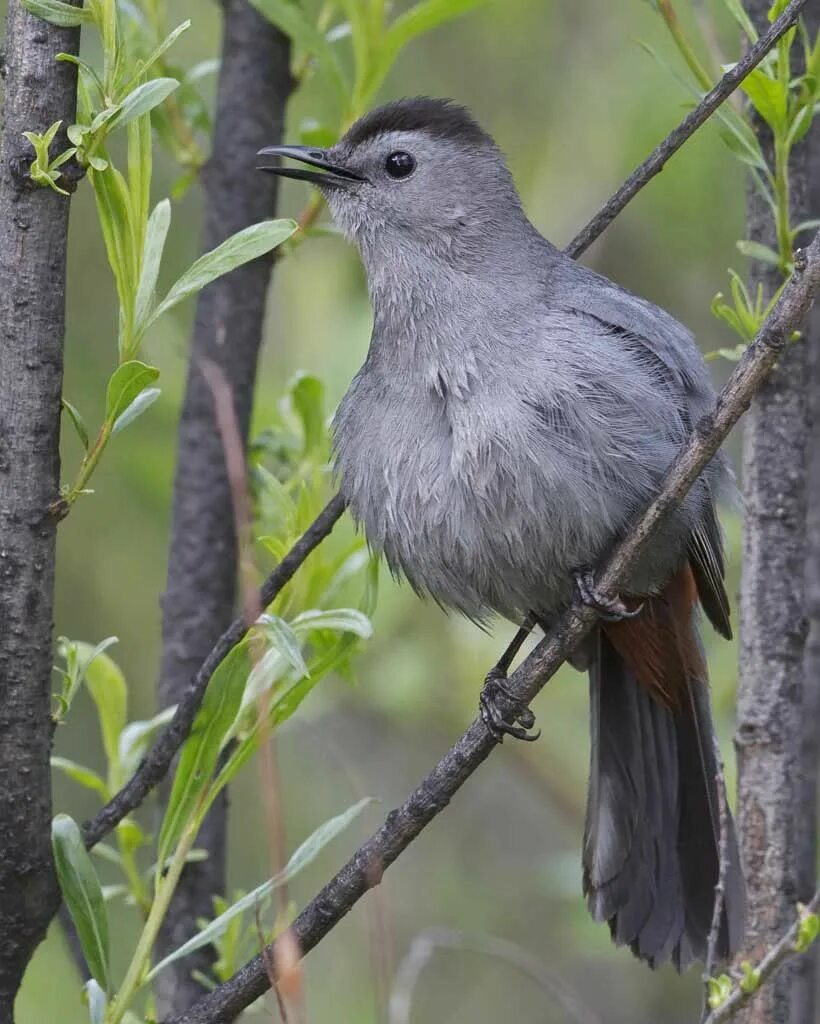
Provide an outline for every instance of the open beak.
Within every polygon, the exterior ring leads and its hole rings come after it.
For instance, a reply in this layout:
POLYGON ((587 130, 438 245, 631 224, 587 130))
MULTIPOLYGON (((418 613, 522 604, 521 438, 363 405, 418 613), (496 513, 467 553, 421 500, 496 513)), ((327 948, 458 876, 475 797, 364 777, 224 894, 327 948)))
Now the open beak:
POLYGON ((365 180, 361 175, 330 162, 325 151, 314 147, 281 145, 266 147, 257 153, 257 169, 266 171, 289 178, 308 181, 321 186, 347 184, 351 182, 365 180), (277 158, 286 158, 320 169, 315 171, 281 165, 277 158))

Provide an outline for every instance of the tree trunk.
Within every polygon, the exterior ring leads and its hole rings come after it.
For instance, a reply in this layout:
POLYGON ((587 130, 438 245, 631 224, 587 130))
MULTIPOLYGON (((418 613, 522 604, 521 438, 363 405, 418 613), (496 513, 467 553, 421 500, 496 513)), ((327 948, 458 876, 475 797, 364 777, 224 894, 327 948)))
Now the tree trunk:
POLYGON ((51 742, 52 628, 56 522, 48 507, 58 498, 60 401, 62 384, 68 199, 50 190, 33 187, 28 176, 32 150, 21 134, 26 129, 41 133, 57 120, 74 121, 76 81, 73 65, 54 61, 58 51, 78 53, 79 31, 56 28, 26 13, 17 0, 11 0, 7 9, 4 63, 5 93, 2 139, 0 143, 0 512, 0 836, 0 1024, 13 1020, 13 1005, 25 968, 57 908, 58 894, 50 850, 51 791, 49 759, 51 742))
MULTIPOLYGON (((800 814, 801 837, 798 868, 798 899, 806 904, 817 887, 818 768, 820 764, 820 446, 817 442, 820 425, 820 305, 815 305, 809 316, 805 333, 808 350, 808 436, 810 440, 808 456, 806 543, 807 547, 805 593, 809 629, 804 662, 804 694, 802 756, 803 799, 800 814)), ((818 948, 814 946, 796 965, 791 1019, 796 1024, 814 1024, 816 1016, 818 948)), ((820 122, 815 121, 808 140, 808 207, 811 219, 820 219, 820 122)), ((820 30, 820 11, 814 10, 806 18, 811 32, 820 30)))
MULTIPOLYGON (((247 439, 257 362, 273 259, 269 256, 249 264, 208 287, 198 300, 186 389, 180 421, 167 585, 163 601, 163 653, 158 693, 161 707, 174 703, 234 615, 237 553, 232 500, 211 392, 199 366, 208 359, 220 366, 231 389, 243 441, 247 439)), ((255 152, 281 139, 286 102, 292 89, 288 41, 244 0, 225 0, 223 7, 223 47, 212 155, 202 175, 206 204, 203 250, 210 249, 238 230, 275 214, 277 178, 255 173, 255 152)), ((162 957, 197 931, 196 919, 213 916, 212 895, 225 892, 225 844, 227 801, 222 797, 206 820, 196 844, 210 855, 185 869, 157 946, 162 957)), ((159 1017, 181 1013, 204 992, 190 972, 207 971, 213 961, 213 949, 205 949, 173 965, 158 977, 157 992, 159 1017)))
MULTIPOLYGON (((814 822, 804 822, 803 752, 804 666, 807 627, 805 587, 808 442, 808 345, 803 341, 790 345, 752 405, 746 421, 743 460, 745 512, 741 597, 741 644, 738 707, 738 819, 748 891, 748 920, 745 956, 757 960, 794 921, 807 850, 814 854, 814 822)), ((796 991, 794 966, 787 966, 736 1019, 744 1024, 813 1024, 813 1016, 792 1017, 791 1006, 796 991)), ((804 143, 794 153, 790 169, 792 223, 807 218, 808 148, 804 143)), ((751 185, 748 194, 748 238, 776 248, 771 210, 751 185)), ((767 299, 781 283, 779 270, 755 261, 749 276, 752 295, 761 283, 767 299)), ((748 0, 746 7, 761 32, 768 24, 769 0, 748 0)), ((774 162, 768 129, 756 120, 756 131, 769 161, 774 162)))

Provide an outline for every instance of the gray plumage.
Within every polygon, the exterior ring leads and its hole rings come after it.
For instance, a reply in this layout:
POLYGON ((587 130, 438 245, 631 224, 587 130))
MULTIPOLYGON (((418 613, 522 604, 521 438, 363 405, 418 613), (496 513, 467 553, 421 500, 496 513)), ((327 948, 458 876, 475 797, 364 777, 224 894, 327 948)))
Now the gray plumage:
MULTIPOLYGON (((334 424, 335 465, 345 497, 372 546, 417 589, 481 622, 497 613, 519 623, 530 611, 547 624, 573 599, 573 571, 596 564, 652 495, 689 430, 715 400, 708 374, 692 335, 671 316, 562 254, 529 224, 499 149, 461 107, 442 101, 408 99, 370 113, 325 155, 328 165, 352 171, 359 179, 330 181, 324 189, 333 217, 362 255, 375 316, 368 356, 338 409, 334 424), (392 178, 385 161, 393 152, 411 153, 416 168, 404 178, 392 178)), ((689 705, 670 709, 640 684, 602 633, 591 642, 592 764, 584 856, 584 883, 593 915, 609 922, 614 937, 653 965, 671 957, 679 967, 705 954, 717 865, 717 819, 711 725, 705 679, 688 676, 689 705)), ((729 630, 715 498, 733 487, 724 459, 711 464, 643 559, 626 590, 639 595, 658 594, 675 571, 689 560, 707 615, 725 635, 729 630)), ((743 894, 731 824, 732 865, 718 952, 725 957, 737 948, 742 930, 743 894)))

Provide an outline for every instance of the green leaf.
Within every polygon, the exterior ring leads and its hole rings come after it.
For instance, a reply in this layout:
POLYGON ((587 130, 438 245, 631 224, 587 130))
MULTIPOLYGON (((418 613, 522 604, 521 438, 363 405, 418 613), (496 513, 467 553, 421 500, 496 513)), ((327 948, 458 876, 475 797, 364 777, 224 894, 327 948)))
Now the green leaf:
POLYGON ((120 101, 120 107, 116 114, 109 123, 109 130, 121 127, 143 115, 162 103, 180 85, 176 79, 168 78, 154 78, 138 86, 120 101))
POLYGON ((350 91, 349 84, 337 52, 325 36, 308 17, 300 5, 290 0, 251 0, 252 5, 268 20, 290 38, 295 45, 317 59, 317 71, 327 75, 342 100, 346 102, 350 91))
POLYGON ((145 60, 139 62, 139 74, 143 74, 155 64, 182 34, 190 28, 191 24, 190 18, 179 25, 173 30, 165 38, 150 54, 145 60))
POLYGON ((717 1009, 725 1003, 731 993, 732 985, 731 979, 727 974, 723 974, 715 978, 707 978, 708 1002, 710 1009, 717 1009))
POLYGON ((146 319, 155 300, 155 290, 166 240, 170 225, 171 215, 171 204, 167 198, 158 203, 152 212, 147 225, 142 260, 142 267, 135 304, 135 321, 138 332, 146 319))
POLYGON ((107 915, 99 881, 77 825, 69 815, 59 814, 53 819, 51 834, 55 866, 60 889, 76 929, 79 941, 91 974, 105 992, 110 992, 109 961, 109 940, 107 915))
POLYGON ((72 424, 86 452, 88 451, 90 444, 88 433, 83 419, 77 408, 64 397, 61 400, 62 409, 67 413, 72 424))
POLYGON ((254 910, 265 902, 274 890, 287 883, 316 858, 319 853, 335 838, 349 826, 352 822, 373 799, 368 797, 361 800, 341 814, 325 822, 295 851, 282 871, 237 901, 190 939, 153 967, 145 981, 150 981, 170 964, 200 948, 214 943, 225 933, 231 921, 248 910, 254 910))
POLYGON ((780 266, 780 258, 777 252, 767 246, 757 242, 748 240, 739 240, 736 244, 739 251, 746 256, 771 265, 780 266))
POLYGON ((297 229, 297 222, 286 219, 264 221, 239 231, 224 242, 198 259, 176 282, 145 323, 146 328, 155 322, 160 316, 216 279, 244 264, 265 254, 275 248, 292 235, 297 229))
POLYGON ((32 14, 59 27, 74 27, 93 22, 93 14, 89 8, 77 7, 59 0, 21 0, 22 6, 32 14))
POLYGON ((85 643, 72 641, 65 637, 58 637, 58 650, 60 654, 66 661, 66 670, 62 673, 64 678, 64 686, 60 698, 63 706, 62 713, 58 716, 58 720, 64 716, 70 708, 77 691, 85 678, 88 667, 98 656, 110 646, 119 641, 117 637, 111 635, 93 647, 85 643))
POLYGON ((101 170, 93 166, 89 170, 89 179, 94 189, 100 225, 105 243, 109 264, 116 279, 118 296, 124 311, 132 307, 136 290, 136 254, 133 247, 135 232, 128 188, 122 175, 113 165, 108 164, 101 170))
POLYGON ((303 635, 311 631, 325 629, 343 633, 352 633, 364 639, 369 639, 372 635, 372 626, 369 619, 361 612, 355 609, 347 608, 328 610, 312 610, 306 611, 296 616, 291 623, 294 632, 298 635, 303 635))
POLYGON ((90 1024, 104 1024, 105 1016, 108 1004, 107 996, 95 979, 91 978, 84 986, 84 994, 88 1007, 90 1024))
POLYGON ((108 383, 106 401, 106 420, 113 425, 128 408, 141 392, 156 381, 159 375, 159 369, 136 360, 131 360, 120 365, 111 377, 108 383))
POLYGON ((159 388, 147 388, 141 392, 116 420, 112 426, 111 433, 113 435, 117 433, 132 422, 148 408, 159 398, 161 391, 159 388))
POLYGON ((816 914, 807 911, 803 904, 798 904, 799 920, 798 933, 793 945, 794 950, 799 953, 805 952, 814 942, 820 933, 820 917, 816 914))
POLYGON ((740 990, 746 994, 751 994, 759 988, 761 980, 761 975, 759 970, 753 966, 749 960, 743 960, 741 966, 742 976, 738 983, 740 990))
MULTIPOLYGON (((118 753, 119 736, 126 723, 127 705, 127 687, 123 673, 112 659, 105 653, 99 653, 87 665, 85 672, 85 683, 97 708, 105 751, 110 768, 115 772, 119 762, 118 753)), ((77 643, 80 659, 93 650, 89 644, 77 643)))
POLYGON ((788 87, 776 79, 770 78, 761 68, 755 68, 743 81, 740 86, 749 98, 752 104, 763 119, 773 128, 780 128, 785 122, 787 113, 788 87))
POLYGON ((263 614, 258 621, 269 644, 302 676, 306 676, 310 674, 301 652, 301 646, 294 630, 281 618, 272 614, 263 614))
POLYGON ((102 798, 103 802, 107 802, 110 796, 109 790, 104 780, 95 771, 68 759, 53 755, 50 759, 51 767, 62 772, 69 778, 85 788, 94 791, 102 798))
POLYGON ((324 385, 318 378, 305 374, 299 376, 291 386, 291 400, 302 424, 304 440, 304 454, 308 455, 323 449, 327 441, 324 407, 324 385))
POLYGON ((176 710, 176 705, 164 710, 149 720, 134 721, 125 726, 119 737, 119 759, 121 771, 124 778, 130 778, 159 730, 170 722, 176 710))
POLYGON ((177 844, 185 829, 192 821, 198 802, 208 787, 225 737, 235 720, 250 669, 249 640, 246 636, 220 663, 209 682, 203 701, 181 753, 171 794, 161 828, 158 847, 158 863, 164 863, 177 844))
POLYGON ((786 139, 786 146, 791 147, 804 138, 808 132, 812 124, 814 112, 812 106, 803 106, 798 111, 793 120, 786 139))

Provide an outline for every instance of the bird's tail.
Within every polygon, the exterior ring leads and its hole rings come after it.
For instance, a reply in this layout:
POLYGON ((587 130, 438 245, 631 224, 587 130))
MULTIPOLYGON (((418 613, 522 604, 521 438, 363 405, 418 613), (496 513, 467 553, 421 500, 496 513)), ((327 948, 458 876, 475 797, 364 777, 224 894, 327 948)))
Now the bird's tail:
MULTIPOLYGON (((670 958, 680 971, 694 960, 706 960, 720 866, 721 817, 716 779, 717 773, 705 664, 695 628, 691 577, 675 579, 663 595, 649 599, 643 613, 636 619, 605 626, 600 630, 590 674, 591 712, 591 767, 583 856, 583 885, 593 919, 608 922, 614 942, 629 945, 635 955, 655 968, 670 958)), ((718 960, 730 959, 742 941, 745 912, 745 895, 734 825, 727 810, 725 821, 725 892, 715 951, 718 960)))

